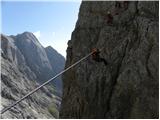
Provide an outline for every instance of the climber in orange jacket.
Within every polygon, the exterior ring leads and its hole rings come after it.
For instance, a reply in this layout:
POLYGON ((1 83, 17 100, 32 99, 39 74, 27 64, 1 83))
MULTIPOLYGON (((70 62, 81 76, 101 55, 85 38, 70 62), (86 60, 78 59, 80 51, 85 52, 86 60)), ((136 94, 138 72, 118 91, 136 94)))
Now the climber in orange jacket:
POLYGON ((93 48, 92 51, 92 59, 97 62, 102 62, 106 65, 107 65, 107 61, 103 58, 101 58, 99 54, 100 54, 100 53, 99 49, 93 48))

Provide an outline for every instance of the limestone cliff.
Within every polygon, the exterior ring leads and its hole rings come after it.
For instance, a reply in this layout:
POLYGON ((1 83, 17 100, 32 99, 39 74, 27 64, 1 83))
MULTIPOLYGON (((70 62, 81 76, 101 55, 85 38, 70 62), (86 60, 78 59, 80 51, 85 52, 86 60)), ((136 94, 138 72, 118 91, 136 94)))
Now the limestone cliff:
MULTIPOLYGON (((53 68, 56 68, 57 65, 54 65, 53 61, 49 59, 45 50, 42 45, 41 45, 33 34, 28 32, 23 33, 16 36, 11 36, 1 35, 1 97, 2 109, 12 104, 37 87, 41 84, 41 82, 45 81, 52 76, 54 76, 55 72, 53 74, 53 68)), ((49 84, 51 85, 44 86, 43 88, 27 98, 10 110, 9 110, 1 115, 1 118, 23 118, 27 119, 32 118, 58 118, 58 111, 61 99, 56 93, 57 93, 54 86, 53 88, 53 84, 49 84), (52 106, 52 109, 49 107, 52 106)), ((57 54, 56 53, 51 51, 50 54, 52 55, 54 54, 57 58, 57 54)), ((63 67, 63 63, 59 65, 63 67)), ((59 56, 61 56, 60 53, 59 56)), ((64 61, 64 59, 61 60, 64 61)), ((61 79, 56 79, 59 80, 61 79)))
POLYGON ((159 5, 158 1, 133 1, 127 2, 127 6, 122 0, 120 3, 120 7, 116 7, 117 2, 113 1, 113 2, 102 1, 96 2, 83 1, 81 5, 78 20, 70 41, 69 42, 69 46, 67 50, 67 55, 66 68, 81 58, 90 53, 91 49, 95 47, 100 49, 103 48, 100 56, 107 60, 108 64, 106 67, 103 63, 96 62, 89 58, 84 61, 64 74, 63 79, 63 92, 62 105, 60 113, 60 118, 158 118, 159 116, 158 110, 159 102, 159 73, 159 57, 158 53, 159 49, 159 42, 158 38, 159 30, 159 17, 158 15, 159 5), (108 24, 107 12, 110 11, 113 16, 113 20, 111 24, 108 24))
MULTIPOLYGON (((63 70, 64 68, 65 62, 65 58, 50 46, 49 46, 45 48, 46 53, 50 62, 51 66, 53 66, 52 75, 53 76, 57 74, 63 70)), ((62 94, 62 80, 61 76, 59 77, 53 81, 54 85, 56 86, 57 90, 60 94, 61 96, 62 94)))

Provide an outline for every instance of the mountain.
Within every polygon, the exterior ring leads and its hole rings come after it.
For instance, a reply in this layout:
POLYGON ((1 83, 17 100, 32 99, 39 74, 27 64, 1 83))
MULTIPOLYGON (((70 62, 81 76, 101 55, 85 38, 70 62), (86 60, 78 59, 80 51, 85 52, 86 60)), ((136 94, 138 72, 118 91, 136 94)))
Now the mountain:
MULTIPOLYGON (((18 100, 22 97, 41 84, 41 83, 54 76, 57 71, 54 72, 54 69, 58 70, 60 69, 55 67, 63 66, 59 68, 62 68, 64 66, 64 59, 58 61, 63 61, 59 66, 55 63, 57 65, 54 65, 53 61, 50 61, 44 47, 43 47, 32 33, 28 32, 24 32, 24 33, 16 35, 17 36, 7 36, 2 34, 1 37, 1 90, 1 94, 2 108, 4 108, 18 100)), ((58 110, 60 105, 61 99, 57 93, 61 93, 61 89, 59 89, 59 86, 55 86, 59 83, 61 83, 61 78, 57 79, 57 84, 55 81, 55 85, 51 84, 48 85, 44 87, 43 88, 27 98, 18 105, 5 113, 2 116, 2 118, 57 118, 58 116, 58 110), (54 108, 54 114, 52 109, 52 112, 50 108, 51 104, 52 106, 54 105, 53 110, 54 108)), ((56 52, 55 56, 56 57, 62 56, 56 52)), ((54 52, 50 54, 54 54, 55 52, 54 52)))
MULTIPOLYGON (((36 75, 37 77, 37 81, 40 83, 42 83, 48 79, 49 79, 55 75, 59 72, 63 70, 65 62, 65 60, 63 56, 54 50, 51 46, 44 48, 33 34, 34 33, 27 32, 22 33, 24 34, 20 34, 16 36, 11 36, 15 39, 15 43, 18 48, 24 56, 25 59, 27 64, 30 68, 36 75)), ((59 77, 53 82, 58 91, 61 93, 62 89, 62 84, 61 77, 59 77)))
POLYGON ((90 57, 83 61, 63 75, 63 84, 64 84, 62 100, 60 112, 60 118, 113 118, 137 118, 141 119, 154 118, 159 118, 159 66, 159 37, 159 1, 86 1, 82 1, 75 29, 72 33, 71 39, 68 44, 66 64, 65 67, 67 67, 89 54, 94 47, 102 50, 99 54, 103 61, 107 60, 107 66, 102 62, 96 62, 90 57))
MULTIPOLYGON (((64 68, 65 62, 65 58, 61 55, 55 50, 50 46, 49 46, 45 48, 45 51, 50 62, 51 66, 53 66, 53 71, 52 69, 53 73, 52 71, 53 75, 59 74, 57 73, 61 72, 64 68)), ((62 85, 61 76, 57 79, 56 79, 53 81, 59 92, 60 91, 61 91, 60 95, 61 93, 62 95, 62 85)))
POLYGON ((39 42, 33 34, 28 32, 23 32, 25 33, 15 36, 15 43, 21 52, 23 54, 27 64, 31 69, 37 76, 37 78, 39 82, 43 82, 52 77, 52 67, 45 51, 45 49, 39 42))

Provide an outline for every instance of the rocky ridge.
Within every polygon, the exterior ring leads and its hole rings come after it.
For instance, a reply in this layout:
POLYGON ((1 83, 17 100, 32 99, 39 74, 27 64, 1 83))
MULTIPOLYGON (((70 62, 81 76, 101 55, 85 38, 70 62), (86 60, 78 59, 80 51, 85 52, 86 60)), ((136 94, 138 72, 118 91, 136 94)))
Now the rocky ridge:
MULTIPOLYGON (((52 66, 50 61, 47 56, 47 53, 45 52, 45 48, 41 45, 33 34, 28 32, 23 33, 16 36, 11 36, 1 35, 1 90, 1 96, 2 108, 6 107, 17 100, 25 95, 29 92, 37 87, 41 83, 49 78, 53 72, 52 69, 56 66, 52 66), (47 73, 42 69, 46 69, 47 73)), ((56 94, 55 96, 56 91, 52 84, 49 85, 44 87, 40 90, 27 98, 18 105, 5 113, 0 117, 3 118, 56 118, 58 117, 53 115, 48 109, 51 104, 55 104, 55 108, 58 112, 58 106, 59 108, 61 98, 59 98, 56 94)), ((62 60, 62 65, 64 61, 62 60)))

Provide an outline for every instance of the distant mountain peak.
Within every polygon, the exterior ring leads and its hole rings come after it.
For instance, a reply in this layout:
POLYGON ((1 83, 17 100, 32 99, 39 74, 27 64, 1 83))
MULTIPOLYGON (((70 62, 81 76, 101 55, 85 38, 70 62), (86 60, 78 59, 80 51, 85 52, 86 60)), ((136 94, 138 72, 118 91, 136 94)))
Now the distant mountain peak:
POLYGON ((18 37, 19 35, 29 37, 30 36, 35 37, 35 35, 31 32, 26 31, 20 34, 17 34, 18 37))
POLYGON ((21 34, 34 34, 31 32, 26 31, 21 34))
POLYGON ((26 43, 31 43, 31 42, 37 46, 42 46, 36 37, 33 33, 29 32, 25 31, 27 32, 23 32, 22 34, 19 34, 15 36, 16 38, 14 39, 18 39, 19 41, 28 42, 26 43))
POLYGON ((38 40, 34 34, 30 32, 26 32, 28 31, 25 32, 20 35, 25 36, 30 38, 31 37, 37 40, 38 42, 38 40))
MULTIPOLYGON (((1 101, 3 102, 2 107, 3 108, 10 104, 12 101, 16 102, 16 99, 28 92, 45 81, 49 79, 57 73, 56 69, 57 70, 61 71, 63 69, 65 62, 62 58, 60 61, 58 56, 58 60, 54 61, 50 61, 44 47, 39 43, 37 42, 38 40, 34 38, 33 34, 29 32, 24 32, 24 33, 16 35, 12 35, 8 36, 3 34, 1 34, 1 61, 2 66, 1 73, 2 88, 1 89, 1 101), (63 61, 59 64, 56 62, 63 61)), ((55 104, 54 109, 58 112, 59 107, 61 98, 58 96, 61 96, 62 92, 62 85, 61 78, 60 77, 46 87, 45 85, 42 89, 35 93, 22 103, 14 109, 14 108, 6 114, 3 114, 2 118, 11 118, 9 119, 16 118, 26 118, 24 119, 33 118, 41 118, 43 115, 43 118, 55 118, 51 113, 49 109, 50 104, 55 104), (24 105, 35 106, 31 108, 26 107, 22 107, 20 106, 24 104, 24 105), (17 114, 17 113, 21 113, 22 114, 17 114)), ((51 51, 52 56, 56 57, 57 57, 57 54, 54 56, 54 52, 51 51)))
POLYGON ((51 46, 47 46, 46 49, 53 49, 53 47, 51 46))
POLYGON ((51 46, 47 46, 45 49, 47 53, 53 53, 58 55, 64 58, 65 60, 64 56, 63 56, 56 50, 51 46))

